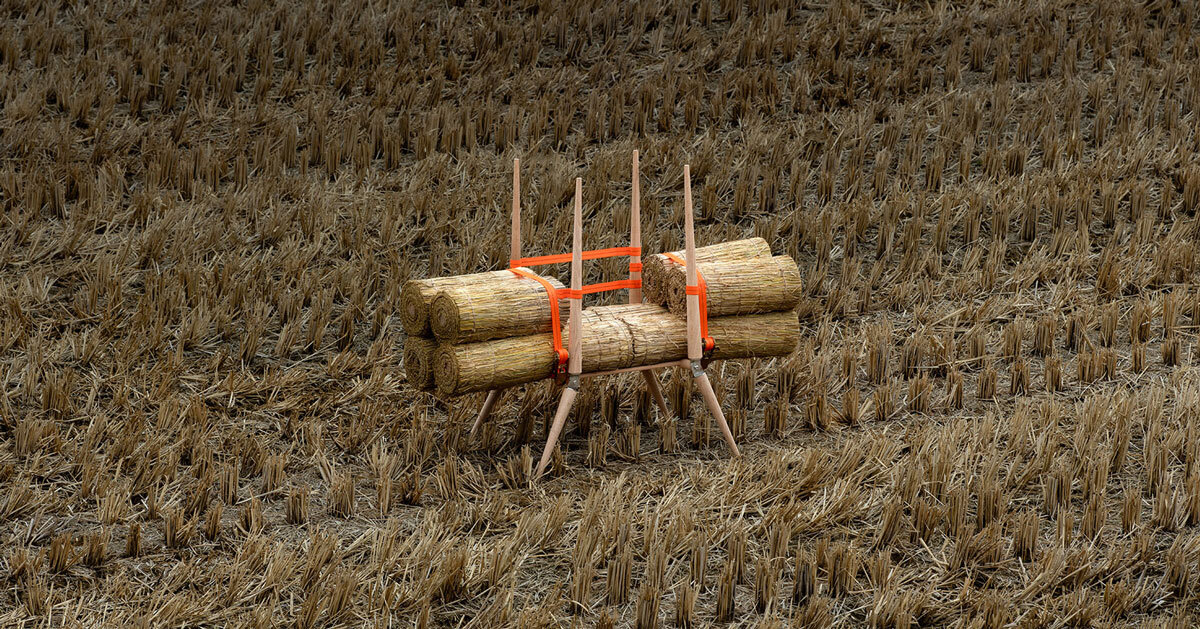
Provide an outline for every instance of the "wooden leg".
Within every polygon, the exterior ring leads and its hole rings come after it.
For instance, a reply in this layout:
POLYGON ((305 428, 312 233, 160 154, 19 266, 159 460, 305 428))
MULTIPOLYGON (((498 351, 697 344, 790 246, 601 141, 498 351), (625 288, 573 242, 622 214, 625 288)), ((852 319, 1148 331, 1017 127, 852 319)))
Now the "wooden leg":
POLYGON ((558 440, 577 394, 576 390, 566 386, 563 391, 547 440, 542 456, 534 474, 535 479, 541 476, 549 462, 553 450, 558 440))
POLYGON ((484 421, 489 417, 493 410, 495 405, 499 398, 501 392, 500 388, 489 391, 489 392, 479 413, 470 431, 470 437, 474 437, 484 421))
POLYGON ((664 419, 671 416, 671 414, 662 392, 654 370, 641 371, 646 382, 647 386, 664 415, 664 419))
POLYGON ((695 379, 700 389, 702 395, 710 412, 716 419, 723 433, 725 439, 734 457, 740 456, 740 452, 718 402, 716 395, 708 378, 706 373, 701 372, 695 379))

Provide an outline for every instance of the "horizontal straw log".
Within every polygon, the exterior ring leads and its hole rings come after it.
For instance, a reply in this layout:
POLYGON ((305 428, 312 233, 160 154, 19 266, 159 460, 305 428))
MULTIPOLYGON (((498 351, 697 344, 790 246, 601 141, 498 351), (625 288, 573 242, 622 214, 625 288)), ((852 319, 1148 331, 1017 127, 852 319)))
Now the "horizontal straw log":
MULTIPOLYGON (((697 263, 741 260, 771 256, 770 245, 761 237, 719 243, 695 249, 697 263)), ((643 258, 643 295, 646 302, 667 306, 666 282, 667 270, 676 265, 667 258, 665 254, 654 254, 643 258)), ((681 259, 684 259, 685 251, 672 252, 681 259)))
POLYGON ((790 355, 800 343, 800 329, 798 316, 793 310, 763 314, 717 317, 708 319, 709 335, 714 338, 716 346, 711 355, 713 360, 776 357, 790 355))
POLYGON ((408 383, 413 387, 419 390, 431 390, 434 386, 433 358, 437 347, 437 342, 429 338, 409 336, 405 341, 403 351, 403 365, 408 383))
MULTIPOLYGON (((434 336, 441 342, 457 344, 534 334, 551 331, 551 305, 544 287, 535 280, 510 273, 505 277, 496 281, 449 287, 438 291, 430 303, 430 326, 434 336)), ((567 319, 567 300, 559 299, 560 323, 565 327, 567 319)), ((565 287, 554 278, 547 278, 554 289, 561 290, 565 287)))
MULTIPOLYGON (((440 343, 434 359, 435 379, 439 394, 450 396, 466 393, 507 387, 538 380, 551 376, 557 362, 550 334, 546 333, 464 344, 440 343)), ((585 332, 581 339, 584 370, 601 370, 610 365, 626 366, 632 362, 632 340, 628 329, 621 319, 597 307, 584 312, 582 319, 585 332)), ((562 336, 563 347, 568 347, 569 333, 564 317, 562 336)))
MULTIPOLYGON (((698 263, 697 267, 705 281, 707 313, 711 317, 793 310, 799 302, 802 295, 802 277, 796 262, 787 255, 745 260, 698 263)), ((666 280, 667 306, 672 313, 686 315, 686 273, 684 267, 676 265, 667 269, 666 280)))
MULTIPOLYGON (((687 357, 686 320, 648 303, 590 308, 583 315, 582 356, 584 373, 630 368, 683 359, 687 357)), ((435 380, 439 395, 451 396, 533 382, 551 376, 557 361, 549 334, 534 335, 458 345, 440 344, 434 359, 435 380)), ((799 341, 800 329, 795 311, 709 319, 709 333, 717 340, 712 359, 782 356, 792 353, 799 341)))
POLYGON ((403 327, 407 335, 414 337, 422 336, 427 337, 431 335, 430 321, 430 304, 434 296, 441 290, 452 287, 490 283, 515 277, 511 271, 501 270, 465 275, 441 277, 406 281, 402 287, 400 295, 400 316, 403 327))

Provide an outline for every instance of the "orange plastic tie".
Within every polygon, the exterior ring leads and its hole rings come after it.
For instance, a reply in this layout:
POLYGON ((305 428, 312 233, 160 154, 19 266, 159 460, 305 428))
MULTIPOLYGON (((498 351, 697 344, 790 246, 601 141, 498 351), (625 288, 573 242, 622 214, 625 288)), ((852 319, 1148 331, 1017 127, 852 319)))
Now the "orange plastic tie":
POLYGON ((555 372, 562 371, 567 363, 569 358, 568 351, 562 346, 560 313, 558 303, 560 296, 572 292, 568 290, 559 291, 546 279, 518 268, 509 269, 517 276, 535 280, 542 285, 546 292, 550 303, 552 333, 552 343, 558 358, 558 364, 555 372))
POLYGON ((640 288, 642 284, 641 280, 618 280, 584 286, 581 290, 581 294, 591 294, 609 291, 625 289, 640 288))
POLYGON ((643 264, 640 262, 630 262, 629 265, 629 272, 642 272, 643 268, 643 264))
MULTIPOLYGON (((591 260, 625 256, 637 256, 641 254, 641 247, 616 247, 612 248, 584 251, 581 255, 581 260, 591 260)), ((510 261, 510 267, 529 266, 537 266, 562 263, 568 263, 572 261, 572 253, 521 258, 510 261)))
MULTIPOLYGON (((708 333, 707 309, 706 294, 706 283, 699 269, 700 268, 696 268, 697 285, 685 285, 685 295, 697 295, 699 299, 700 332, 705 352, 715 349, 715 340, 708 333)), ((663 254, 669 259, 675 263, 686 268, 686 263, 676 255, 670 252, 663 254)))

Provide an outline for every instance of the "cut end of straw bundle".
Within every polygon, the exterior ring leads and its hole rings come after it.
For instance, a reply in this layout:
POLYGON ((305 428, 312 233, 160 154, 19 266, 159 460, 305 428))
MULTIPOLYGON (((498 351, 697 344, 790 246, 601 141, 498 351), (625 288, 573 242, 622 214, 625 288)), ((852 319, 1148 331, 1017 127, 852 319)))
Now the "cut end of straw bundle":
POLYGON ((434 386, 434 380, 433 359, 437 346, 436 342, 431 339, 419 337, 410 337, 406 340, 403 352, 403 362, 407 379, 411 386, 420 390, 431 390, 434 386))

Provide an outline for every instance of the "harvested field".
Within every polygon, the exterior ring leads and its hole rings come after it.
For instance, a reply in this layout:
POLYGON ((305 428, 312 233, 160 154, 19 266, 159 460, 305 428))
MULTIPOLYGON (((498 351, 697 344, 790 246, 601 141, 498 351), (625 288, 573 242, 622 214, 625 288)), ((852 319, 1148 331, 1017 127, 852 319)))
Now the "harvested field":
MULTIPOLYGON (((723 0, 623 4, 516 0, 498 8, 470 3, 7 3, 0 36, 0 626, 496 627, 817 626, 1193 626, 1200 611, 1200 285, 1197 281, 1200 195, 1200 38, 1196 2, 804 4, 723 0), (756 237, 800 263, 799 349, 786 359, 713 362, 708 369, 744 454, 733 461, 683 372, 662 379, 677 417, 663 417, 635 374, 587 380, 548 478, 528 479, 558 395, 549 381, 507 392, 479 438, 466 438, 483 393, 441 402, 428 391, 428 362, 408 381, 400 293, 407 280, 499 270, 508 264, 511 160, 521 158, 525 256, 568 252, 574 177, 582 177, 588 249, 627 244, 632 150, 640 150, 643 248, 649 255, 683 248, 682 165, 691 163, 699 245, 756 237)), ((621 279, 626 259, 590 262, 588 282, 621 279)), ((566 282, 565 264, 545 270, 566 282)))

